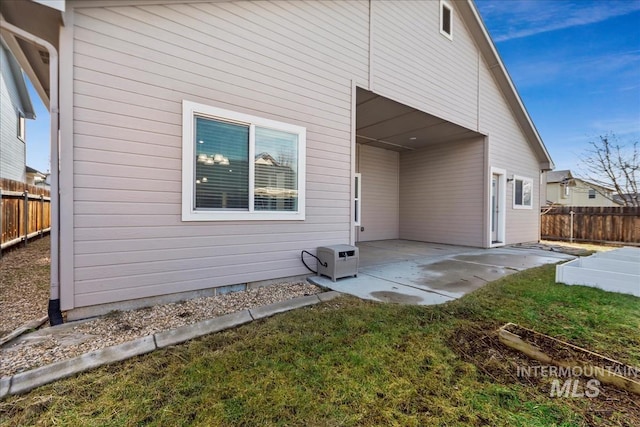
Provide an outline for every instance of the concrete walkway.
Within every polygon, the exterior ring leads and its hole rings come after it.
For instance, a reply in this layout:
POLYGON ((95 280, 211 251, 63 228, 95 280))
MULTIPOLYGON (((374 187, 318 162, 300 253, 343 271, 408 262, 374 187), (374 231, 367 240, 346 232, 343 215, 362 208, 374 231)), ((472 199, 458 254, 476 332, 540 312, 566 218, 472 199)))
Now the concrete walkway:
POLYGON ((380 241, 359 243, 360 255, 360 265, 358 277, 341 278, 334 282, 325 276, 316 276, 309 279, 312 283, 341 292, 376 301, 423 305, 437 304, 456 299, 482 286, 486 283, 516 272, 543 265, 574 259, 574 256, 538 249, 510 247, 483 249, 399 240, 380 241))
MULTIPOLYGON (((332 291, 323 293, 301 297, 237 312, 174 329, 160 332, 117 345, 90 352, 79 356, 64 360, 10 376, 0 378, 0 400, 9 395, 23 393, 54 381, 67 377, 104 365, 125 360, 132 357, 142 355, 164 347, 179 344, 209 334, 231 328, 276 314, 330 300, 341 294, 332 291)), ((46 329, 46 333, 50 335, 57 335, 61 338, 73 339, 72 332, 74 324, 72 322, 62 325, 46 329)))

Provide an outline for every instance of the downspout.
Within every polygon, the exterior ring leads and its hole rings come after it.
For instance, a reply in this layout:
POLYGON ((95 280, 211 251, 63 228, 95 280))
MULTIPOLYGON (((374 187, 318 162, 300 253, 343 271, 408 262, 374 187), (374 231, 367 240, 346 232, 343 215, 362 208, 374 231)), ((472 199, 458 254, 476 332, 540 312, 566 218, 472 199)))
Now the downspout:
POLYGON ((58 52, 52 44, 45 40, 23 30, 3 20, 0 20, 0 28, 24 40, 46 49, 49 54, 49 66, 50 88, 49 94, 50 128, 51 170, 51 254, 50 297, 48 307, 49 322, 53 326, 63 323, 60 305, 59 255, 60 251, 59 238, 59 161, 59 110, 58 101, 59 97, 58 76, 58 52))

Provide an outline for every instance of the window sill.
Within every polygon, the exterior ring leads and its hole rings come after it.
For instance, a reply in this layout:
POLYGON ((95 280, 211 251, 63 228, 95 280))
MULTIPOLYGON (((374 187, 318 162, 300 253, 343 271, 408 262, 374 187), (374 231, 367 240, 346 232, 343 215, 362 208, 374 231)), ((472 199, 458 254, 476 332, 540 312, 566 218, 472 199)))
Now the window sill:
POLYGON ((305 214, 301 212, 237 212, 239 211, 227 212, 197 211, 182 212, 182 222, 206 222, 235 221, 305 221, 305 214))

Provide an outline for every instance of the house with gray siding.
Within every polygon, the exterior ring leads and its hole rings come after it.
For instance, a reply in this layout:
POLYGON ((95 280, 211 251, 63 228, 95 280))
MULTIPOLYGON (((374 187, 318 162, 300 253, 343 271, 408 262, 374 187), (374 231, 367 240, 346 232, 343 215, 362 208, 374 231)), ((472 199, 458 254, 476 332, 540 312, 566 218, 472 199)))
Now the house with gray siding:
POLYGON ((2 3, 3 33, 9 34, 28 71, 38 77, 38 90, 59 116, 60 151, 52 155, 52 187, 59 200, 58 235, 53 235, 52 300, 72 318, 239 285, 306 274, 299 253, 322 246, 388 239, 404 239, 488 248, 538 240, 542 174, 554 166, 484 26, 473 1, 328 1, 110 0, 40 2, 23 0, 2 3), (43 51, 51 61, 42 63, 43 51))
POLYGON ((25 182, 26 176, 26 119, 35 119, 35 115, 20 66, 7 46, 3 38, 0 38, 0 179, 10 179, 16 181, 25 182))

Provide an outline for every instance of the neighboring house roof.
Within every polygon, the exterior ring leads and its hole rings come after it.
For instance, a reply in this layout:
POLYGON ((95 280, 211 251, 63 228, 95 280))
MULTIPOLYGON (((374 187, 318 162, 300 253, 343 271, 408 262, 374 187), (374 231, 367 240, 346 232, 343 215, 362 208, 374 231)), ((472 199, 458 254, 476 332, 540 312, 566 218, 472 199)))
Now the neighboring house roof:
POLYGON ((270 165, 275 166, 280 166, 279 162, 278 162, 268 153, 264 152, 255 156, 256 160, 255 161, 256 164, 270 165))
POLYGON ((573 177, 570 170, 561 170, 557 171, 551 171, 547 173, 547 183, 558 183, 563 182, 569 179, 572 179, 573 177))
POLYGON ((609 191, 614 191, 613 188, 594 183, 578 177, 573 176, 570 170, 561 170, 557 171, 551 171, 547 173, 547 184, 558 183, 564 183, 571 180, 578 181, 582 182, 588 186, 593 187, 597 187, 609 191))
POLYGON ((26 165, 26 182, 32 185, 48 186, 49 184, 45 181, 47 181, 48 175, 26 165))
POLYGON ((6 44, 4 38, 0 37, 1 47, 5 50, 8 64, 8 70, 14 80, 20 102, 19 108, 26 119, 35 119, 35 112, 27 88, 21 68, 11 51, 6 44))
POLYGON ((624 204, 624 201, 629 201, 633 200, 640 201, 640 193, 627 193, 623 194, 617 194, 613 196, 614 203, 615 202, 619 204, 624 204))
POLYGON ((35 169, 28 166, 26 166, 26 173, 31 174, 38 175, 42 175, 40 176, 44 177, 47 175, 35 169))
MULTIPOLYGON (((473 0, 460 0, 454 2, 466 27, 473 36, 475 41, 514 115, 531 147, 539 161, 541 169, 550 171, 554 167, 553 162, 507 71, 499 54, 475 5, 473 0)), ((61 19, 60 11, 65 10, 65 2, 57 0, 56 5, 48 7, 32 2, 22 5, 29 8, 31 14, 27 15, 12 8, 10 2, 2 2, 3 7, 0 11, 7 21, 27 30, 57 46, 57 34, 51 33, 61 19), (32 26, 34 13, 38 15, 39 27, 32 26)), ((43 90, 39 91, 41 95, 49 89, 48 75, 42 72, 42 64, 39 56, 34 53, 38 48, 21 45, 11 46, 26 50, 21 57, 28 63, 22 66, 39 79, 37 86, 43 90)), ((136 3, 131 0, 113 0, 112 5, 136 3)), ((175 3, 185 3, 193 0, 174 0, 175 3)))

